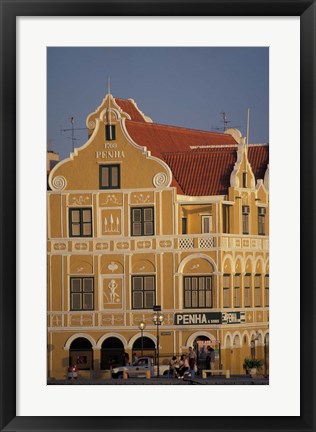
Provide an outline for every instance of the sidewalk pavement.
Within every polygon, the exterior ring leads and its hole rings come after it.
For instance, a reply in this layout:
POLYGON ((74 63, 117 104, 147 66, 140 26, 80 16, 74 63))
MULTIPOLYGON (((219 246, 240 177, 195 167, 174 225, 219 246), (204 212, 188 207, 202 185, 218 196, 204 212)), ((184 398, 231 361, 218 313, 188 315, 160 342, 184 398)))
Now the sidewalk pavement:
POLYGON ((153 377, 150 379, 132 377, 127 379, 85 379, 80 377, 76 380, 72 379, 71 380, 65 379, 60 380, 49 378, 47 382, 48 385, 269 385, 269 378, 261 376, 251 377, 248 375, 234 375, 229 379, 223 376, 213 376, 203 379, 200 377, 179 379, 175 378, 161 377, 153 377))

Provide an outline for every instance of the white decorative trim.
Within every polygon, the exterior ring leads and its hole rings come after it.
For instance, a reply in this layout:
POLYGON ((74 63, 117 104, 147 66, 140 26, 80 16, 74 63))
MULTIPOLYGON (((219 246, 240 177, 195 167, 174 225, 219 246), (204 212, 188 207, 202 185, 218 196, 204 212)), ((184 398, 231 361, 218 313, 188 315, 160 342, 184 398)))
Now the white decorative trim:
POLYGON ((117 333, 108 333, 100 337, 96 345, 99 348, 101 348, 104 341, 107 339, 111 337, 114 337, 118 339, 123 343, 124 349, 127 349, 127 344, 128 346, 126 339, 121 335, 117 333))
MULTIPOLYGON (((134 336, 130 338, 128 342, 127 349, 132 349, 133 347, 133 345, 137 339, 141 338, 141 331, 134 335, 134 336)), ((153 341, 156 347, 156 338, 151 334, 147 332, 143 332, 143 337, 147 337, 153 341)))
POLYGON ((196 253, 198 254, 193 254, 185 258, 180 262, 177 273, 180 274, 182 274, 184 267, 189 261, 199 258, 204 259, 209 262, 212 266, 213 268, 213 272, 218 272, 218 269, 216 264, 214 260, 210 257, 204 254, 202 254, 196 253))
POLYGON ((200 336, 204 336, 208 337, 211 341, 216 341, 216 340, 215 336, 207 331, 205 331, 202 329, 198 331, 197 331, 189 336, 187 340, 185 348, 186 346, 187 350, 190 346, 193 347, 193 343, 196 338, 200 336))
POLYGON ((88 334, 84 333, 77 333, 68 338, 64 346, 64 350, 70 350, 71 343, 76 339, 81 337, 86 339, 90 341, 92 345, 92 348, 95 349, 96 347, 96 343, 94 339, 88 334))
POLYGON ((63 190, 66 188, 67 184, 67 180, 62 176, 57 176, 53 178, 51 183, 52 189, 59 191, 63 190))
POLYGON ((168 181, 167 176, 165 173, 161 172, 157 174, 156 174, 153 179, 153 184, 156 188, 160 188, 166 186, 168 186, 168 181))
POLYGON ((143 118, 147 123, 153 123, 153 120, 148 116, 143 113, 139 108, 134 100, 135 99, 129 98, 128 101, 130 101, 134 106, 143 118))

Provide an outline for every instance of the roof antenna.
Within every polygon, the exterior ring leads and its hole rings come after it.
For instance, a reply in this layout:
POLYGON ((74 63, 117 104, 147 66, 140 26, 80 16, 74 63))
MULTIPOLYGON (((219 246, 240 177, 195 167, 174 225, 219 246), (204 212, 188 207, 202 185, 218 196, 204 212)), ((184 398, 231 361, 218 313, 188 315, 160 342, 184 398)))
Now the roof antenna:
POLYGON ((110 94, 111 96, 110 91, 110 77, 108 77, 108 109, 107 118, 107 122, 110 126, 111 122, 110 107, 110 94))
POLYGON ((250 117, 250 110, 248 107, 247 116, 247 138, 246 140, 248 146, 249 143, 249 133, 250 117))

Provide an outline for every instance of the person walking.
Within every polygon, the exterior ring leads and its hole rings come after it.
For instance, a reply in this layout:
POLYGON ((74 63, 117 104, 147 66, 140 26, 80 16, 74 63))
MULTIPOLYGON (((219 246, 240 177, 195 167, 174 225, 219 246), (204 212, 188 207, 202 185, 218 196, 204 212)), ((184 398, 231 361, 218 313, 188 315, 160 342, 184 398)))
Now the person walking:
POLYGON ((191 347, 189 347, 189 364, 191 376, 193 378, 195 378, 195 370, 196 358, 196 354, 193 348, 191 347))

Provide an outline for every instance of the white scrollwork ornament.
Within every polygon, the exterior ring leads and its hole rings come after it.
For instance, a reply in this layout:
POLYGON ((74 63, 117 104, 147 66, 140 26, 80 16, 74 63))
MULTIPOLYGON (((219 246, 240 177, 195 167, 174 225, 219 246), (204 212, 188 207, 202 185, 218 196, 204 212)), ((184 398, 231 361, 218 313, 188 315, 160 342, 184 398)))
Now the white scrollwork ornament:
POLYGON ((61 176, 55 176, 52 181, 52 185, 55 190, 64 190, 67 185, 67 181, 66 181, 65 177, 61 176))
POLYGON ((88 126, 89 129, 94 129, 95 127, 96 126, 94 121, 89 121, 88 126))
POLYGON ((156 174, 153 179, 153 183, 156 188, 160 188, 167 185, 167 175, 165 173, 161 172, 161 173, 156 174))

